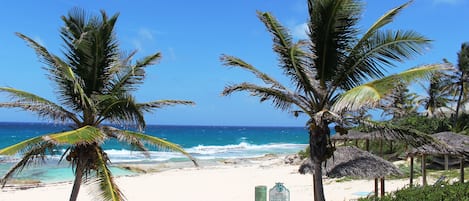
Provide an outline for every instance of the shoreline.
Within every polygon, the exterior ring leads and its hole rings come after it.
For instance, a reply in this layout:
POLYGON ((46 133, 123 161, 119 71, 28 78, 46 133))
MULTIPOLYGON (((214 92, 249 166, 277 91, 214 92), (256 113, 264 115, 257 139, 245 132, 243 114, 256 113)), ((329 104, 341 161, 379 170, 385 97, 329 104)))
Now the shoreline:
MULTIPOLYGON (((158 200, 173 201, 185 200, 198 201, 229 201, 254 200, 255 186, 263 185, 270 189, 278 182, 283 183, 290 192, 290 200, 300 201, 313 200, 312 189, 312 176, 299 174, 297 165, 284 164, 285 155, 269 155, 263 157, 246 159, 228 159, 212 161, 200 161, 200 167, 194 167, 191 162, 176 162, 156 165, 152 164, 126 164, 130 167, 138 168, 147 172, 134 175, 114 177, 116 182, 129 201, 146 200, 151 196, 158 200)), ((67 200, 72 188, 72 181, 48 184, 26 185, 9 185, 0 190, 0 201, 31 200, 38 197, 46 197, 51 201, 58 201, 67 200)), ((340 201, 354 199, 365 196, 374 191, 374 180, 361 180, 335 179, 323 178, 326 199, 330 201, 340 201)), ((93 184, 83 184, 79 195, 78 200, 85 201, 95 200, 93 195, 94 189, 93 184)), ((386 193, 406 186, 410 182, 406 179, 386 180, 386 193)))

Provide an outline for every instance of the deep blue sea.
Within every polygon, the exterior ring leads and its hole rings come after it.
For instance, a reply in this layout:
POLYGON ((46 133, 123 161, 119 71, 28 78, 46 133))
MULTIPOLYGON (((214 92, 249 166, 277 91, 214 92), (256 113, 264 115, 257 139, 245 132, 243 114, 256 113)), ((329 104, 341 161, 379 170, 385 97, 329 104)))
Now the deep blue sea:
MULTIPOLYGON (((308 135, 305 128, 297 127, 254 127, 232 126, 169 126, 151 125, 146 128, 145 133, 151 135, 167 140, 180 145, 194 157, 198 160, 205 160, 235 158, 249 158, 263 156, 266 154, 288 154, 295 153, 305 148, 308 142, 308 135)), ((147 158, 142 154, 136 151, 131 151, 129 147, 116 141, 106 141, 103 145, 104 150, 109 156, 112 163, 145 163, 152 162, 156 163, 167 162, 188 161, 185 157, 179 153, 169 152, 153 149, 151 151, 151 157, 147 158)), ((0 149, 22 141, 32 137, 68 130, 68 126, 44 123, 0 123, 0 149)), ((46 163, 41 166, 28 168, 20 174, 15 177, 19 179, 24 179, 39 180, 46 183, 70 180, 73 178, 72 170, 68 167, 67 163, 57 164, 57 162, 64 150, 58 150, 58 155, 50 156, 46 163)), ((6 172, 20 156, 10 157, 0 156, 0 177, 6 172)), ((115 167, 112 172, 117 175, 130 173, 115 167)))

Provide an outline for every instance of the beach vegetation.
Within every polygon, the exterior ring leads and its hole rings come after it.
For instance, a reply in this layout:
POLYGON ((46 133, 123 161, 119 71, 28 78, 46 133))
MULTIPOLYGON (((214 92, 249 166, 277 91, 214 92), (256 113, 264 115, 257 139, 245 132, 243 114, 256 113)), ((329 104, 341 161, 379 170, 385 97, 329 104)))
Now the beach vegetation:
POLYGON ((421 200, 430 201, 452 201, 456 200, 461 201, 469 201, 469 183, 459 183, 450 184, 446 182, 442 182, 437 184, 424 186, 417 186, 409 187, 409 186, 391 193, 390 193, 383 197, 377 198, 373 196, 357 199, 360 201, 423 201, 421 200))
MULTIPOLYGON (((273 50, 277 55, 280 68, 291 83, 283 84, 254 66, 237 57, 223 54, 220 59, 224 65, 232 67, 239 67, 252 73, 264 83, 258 84, 245 82, 229 85, 223 90, 222 96, 245 91, 259 98, 261 102, 271 101, 274 107, 290 113, 295 116, 306 115, 309 119, 306 123, 309 135, 310 158, 314 166, 313 178, 314 201, 325 201, 322 180, 322 163, 332 156, 335 149, 331 142, 329 124, 334 123, 345 132, 348 126, 345 116, 347 112, 379 107, 380 101, 389 96, 398 85, 407 85, 417 79, 424 78, 429 79, 434 72, 442 69, 444 65, 440 64, 427 65, 413 68, 400 73, 386 76, 386 70, 417 55, 421 54, 428 48, 431 41, 415 31, 399 30, 389 30, 383 29, 387 24, 391 23, 400 12, 410 4, 409 2, 388 11, 375 22, 365 32, 359 29, 358 23, 362 15, 363 7, 362 1, 354 0, 308 0, 307 5, 309 16, 308 21, 307 40, 294 40, 289 31, 270 12, 258 12, 258 17, 263 23, 273 39, 273 50)), ((377 129, 387 129, 387 133, 416 146, 432 141, 432 138, 411 129, 401 129, 390 124, 367 121, 367 124, 377 129)))
POLYGON ((133 62, 136 51, 125 54, 121 50, 114 30, 119 15, 108 16, 103 10, 100 15, 90 16, 83 9, 71 9, 68 15, 62 17, 64 25, 60 30, 60 38, 64 41, 62 58, 54 54, 38 42, 23 34, 15 33, 34 50, 45 67, 48 77, 54 85, 58 103, 54 102, 35 94, 18 89, 7 87, 0 87, 0 92, 8 95, 12 101, 0 104, 1 108, 17 108, 37 114, 39 117, 70 126, 70 130, 38 136, 7 147, 0 150, 0 155, 22 156, 22 157, 4 176, 0 181, 3 186, 17 173, 32 164, 42 164, 34 162, 43 160, 50 154, 54 154, 59 150, 66 149, 62 154, 61 161, 67 161, 74 170, 75 178, 70 200, 76 201, 82 183, 87 180, 98 185, 96 200, 108 200, 117 201, 126 199, 116 184, 109 168, 110 160, 108 156, 101 146, 107 139, 114 139, 130 145, 134 151, 140 151, 149 157, 149 147, 159 148, 163 150, 179 152, 188 157, 196 164, 196 160, 178 145, 157 137, 147 135, 142 133, 146 125, 144 117, 144 113, 167 106, 178 105, 193 105, 195 102, 184 100, 161 100, 146 102, 138 102, 133 94, 143 82, 146 74, 146 68, 158 62, 161 58, 161 53, 157 52, 133 62), (131 130, 120 129, 110 125, 117 125, 131 130))

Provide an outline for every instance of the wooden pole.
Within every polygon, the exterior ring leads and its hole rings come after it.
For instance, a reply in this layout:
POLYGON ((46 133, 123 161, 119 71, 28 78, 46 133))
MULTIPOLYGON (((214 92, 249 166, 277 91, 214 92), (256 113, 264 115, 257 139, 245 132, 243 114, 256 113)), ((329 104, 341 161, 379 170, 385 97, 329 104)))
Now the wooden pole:
POLYGON ((369 139, 366 139, 366 149, 369 153, 369 139))
POLYGON ((380 157, 383 157, 383 141, 381 138, 379 143, 380 149, 380 157))
POLYGON ((381 197, 384 197, 385 193, 385 180, 383 176, 381 179, 380 177, 381 183, 381 197))
POLYGON ((449 157, 446 153, 444 156, 444 164, 445 170, 448 170, 449 168, 449 157))
POLYGON ((423 175, 422 181, 422 185, 425 186, 427 185, 426 174, 426 167, 425 154, 422 154, 422 177, 423 175))
POLYGON ((464 171, 464 167, 465 159, 463 155, 460 159, 460 182, 463 183, 464 183, 464 173, 465 175, 464 171))
POLYGON ((414 168, 414 158, 412 155, 410 158, 410 184, 411 188, 413 186, 413 182, 414 168))
POLYGON ((355 146, 358 147, 358 140, 356 138, 355 142, 355 146))
POLYGON ((375 178, 375 197, 378 198, 379 197, 378 184, 378 178, 375 178))

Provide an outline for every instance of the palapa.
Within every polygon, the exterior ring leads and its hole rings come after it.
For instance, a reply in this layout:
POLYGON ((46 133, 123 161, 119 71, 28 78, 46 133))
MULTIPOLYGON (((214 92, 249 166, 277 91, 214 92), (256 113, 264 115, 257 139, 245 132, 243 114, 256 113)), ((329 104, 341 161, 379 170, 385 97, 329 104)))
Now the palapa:
MULTIPOLYGON (((333 157, 327 160, 323 169, 323 174, 334 178, 348 176, 359 178, 371 179, 372 178, 379 178, 391 175, 402 175, 398 168, 390 162, 383 159, 370 153, 357 148, 352 146, 347 146, 343 147, 337 147, 337 149, 334 153, 333 157)), ((299 167, 299 172, 303 174, 312 173, 313 163, 308 159, 299 167)))
MULTIPOLYGON (((378 198, 378 178, 381 178, 381 196, 384 196, 385 189, 384 188, 384 177, 392 175, 402 175, 402 172, 394 165, 392 163, 370 153, 352 146, 346 146, 342 147, 338 147, 331 158, 326 161, 326 166, 323 170, 323 174, 333 178, 348 176, 358 178, 370 179, 375 178, 375 194, 378 198)), ((304 174, 313 172, 313 164, 308 158, 300 167, 299 172, 304 174)))

